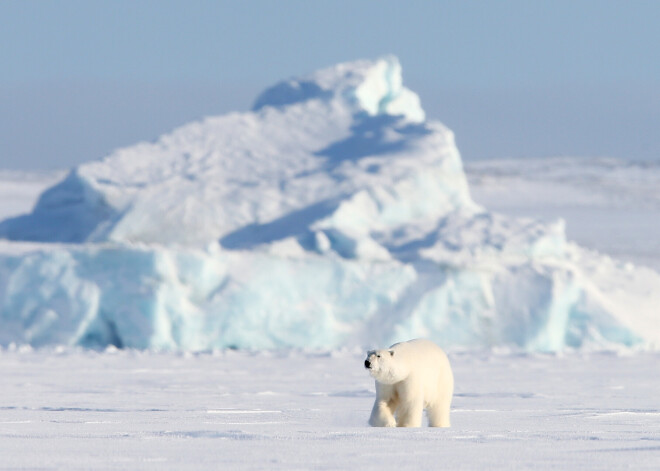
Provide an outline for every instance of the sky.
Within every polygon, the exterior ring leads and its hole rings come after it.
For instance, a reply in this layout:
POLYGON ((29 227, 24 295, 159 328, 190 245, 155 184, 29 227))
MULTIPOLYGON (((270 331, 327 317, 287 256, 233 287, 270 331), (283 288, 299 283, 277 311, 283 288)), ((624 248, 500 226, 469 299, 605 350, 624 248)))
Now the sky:
POLYGON ((421 1, 355 0, 311 1, 307 0, 181 1, 56 1, 4 0, 0 2, 0 168, 37 170, 66 168, 105 156, 116 148, 152 139, 181 125, 204 116, 249 110, 258 93, 275 82, 340 62, 396 54, 403 65, 404 84, 418 93, 429 118, 438 119, 454 131, 463 157, 466 161, 506 157, 601 156, 660 161, 660 1, 560 0, 421 1))

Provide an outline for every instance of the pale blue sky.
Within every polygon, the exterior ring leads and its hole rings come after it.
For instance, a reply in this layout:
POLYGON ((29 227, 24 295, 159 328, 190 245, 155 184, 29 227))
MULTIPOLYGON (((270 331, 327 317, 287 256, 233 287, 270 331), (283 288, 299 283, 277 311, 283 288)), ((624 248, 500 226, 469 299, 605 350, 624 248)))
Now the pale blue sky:
POLYGON ((439 119, 456 132, 458 144, 466 160, 499 157, 540 157, 554 155, 599 155, 660 161, 660 1, 561 0, 405 1, 370 0, 300 1, 285 0, 203 1, 4 1, 0 2, 0 168, 59 168, 102 157, 117 147, 152 139, 192 119, 233 110, 247 110, 260 91, 276 81, 343 61, 395 53, 402 61, 405 85, 418 92, 429 117, 439 119))

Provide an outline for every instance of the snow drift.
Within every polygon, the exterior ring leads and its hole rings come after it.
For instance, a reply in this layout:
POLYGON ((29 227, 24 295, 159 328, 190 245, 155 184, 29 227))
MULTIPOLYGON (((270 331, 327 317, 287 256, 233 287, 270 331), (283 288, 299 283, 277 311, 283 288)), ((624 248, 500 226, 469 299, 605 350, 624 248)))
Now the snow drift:
POLYGON ((439 123, 427 121, 417 95, 402 85, 401 68, 395 57, 341 64, 301 78, 287 80, 261 93, 251 112, 209 118, 183 126, 153 143, 141 143, 75 169, 63 180, 43 193, 32 212, 0 222, 0 236, 13 241, 0 245, 0 296, 2 324, 0 343, 59 344, 175 349, 310 347, 330 348, 345 345, 380 345, 423 335, 447 346, 479 346, 512 345, 533 350, 559 350, 567 346, 660 345, 660 277, 655 271, 624 265, 566 242, 562 221, 551 224, 493 214, 473 202, 452 133, 439 123))

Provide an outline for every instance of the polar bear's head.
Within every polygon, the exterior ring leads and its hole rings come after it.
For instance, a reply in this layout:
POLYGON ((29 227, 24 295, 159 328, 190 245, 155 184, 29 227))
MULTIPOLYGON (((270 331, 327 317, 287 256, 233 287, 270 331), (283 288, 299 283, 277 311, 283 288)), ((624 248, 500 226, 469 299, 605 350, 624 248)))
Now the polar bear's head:
POLYGON ((367 357, 364 363, 365 367, 369 370, 370 375, 378 382, 384 384, 394 384, 403 380, 409 375, 409 366, 398 358, 395 350, 390 349, 388 350, 375 350, 367 352, 367 357))

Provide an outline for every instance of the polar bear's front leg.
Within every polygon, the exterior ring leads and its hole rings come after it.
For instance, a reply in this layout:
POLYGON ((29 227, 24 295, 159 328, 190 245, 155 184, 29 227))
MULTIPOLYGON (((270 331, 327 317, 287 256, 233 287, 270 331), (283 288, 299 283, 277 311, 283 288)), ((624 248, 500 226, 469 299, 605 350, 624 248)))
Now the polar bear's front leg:
POLYGON ((396 411, 396 419, 397 427, 421 427, 424 407, 424 394, 421 383, 414 376, 410 376, 404 381, 398 384, 397 389, 399 401, 398 407, 396 411))
POLYGON ((421 427, 422 423, 423 409, 423 399, 420 397, 408 402, 402 402, 397 412, 397 427, 421 427))
POLYGON ((396 421, 394 415, 398 405, 398 399, 395 388, 391 385, 386 385, 375 382, 376 392, 376 398, 369 421, 369 425, 376 427, 396 427, 396 421))
POLYGON ((388 401, 377 398, 374 404, 369 421, 369 425, 376 427, 395 427, 396 423, 391 405, 388 401))

